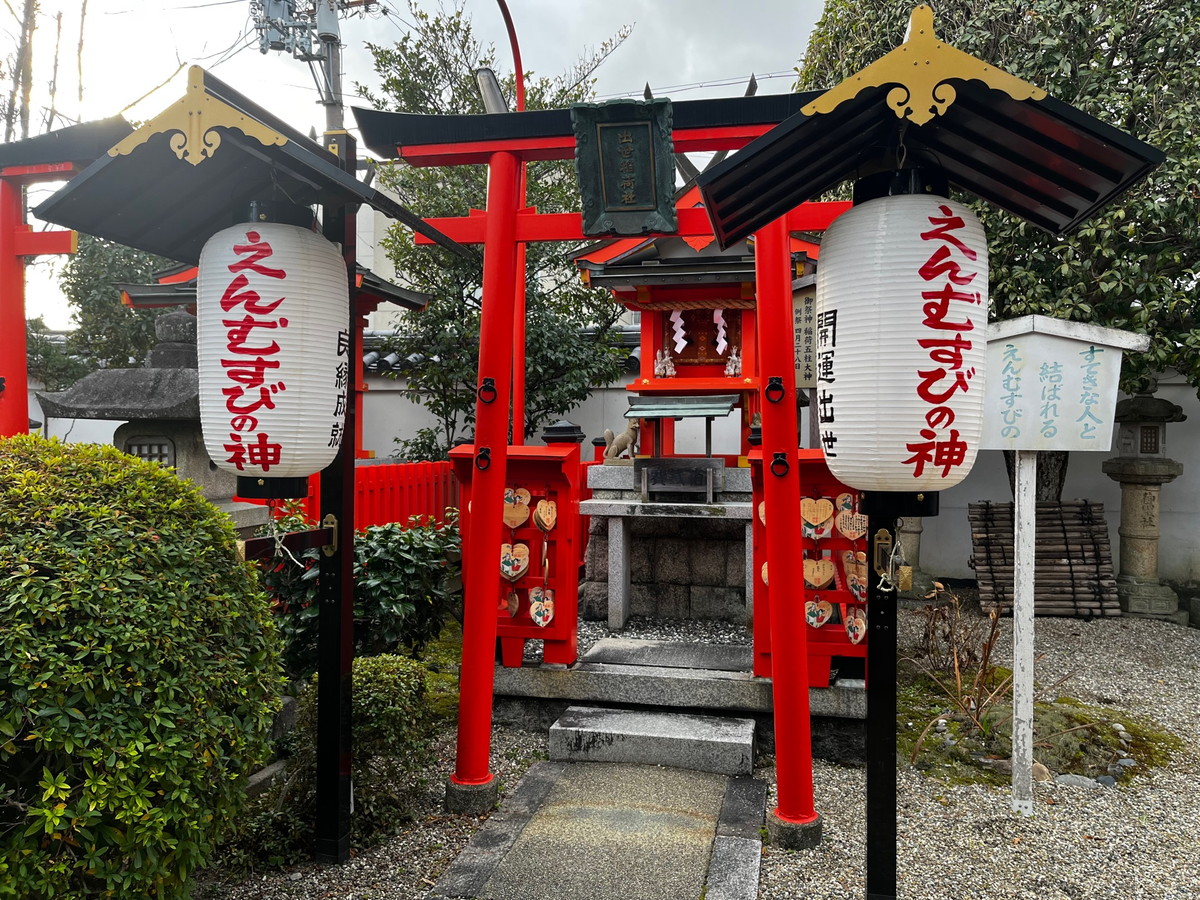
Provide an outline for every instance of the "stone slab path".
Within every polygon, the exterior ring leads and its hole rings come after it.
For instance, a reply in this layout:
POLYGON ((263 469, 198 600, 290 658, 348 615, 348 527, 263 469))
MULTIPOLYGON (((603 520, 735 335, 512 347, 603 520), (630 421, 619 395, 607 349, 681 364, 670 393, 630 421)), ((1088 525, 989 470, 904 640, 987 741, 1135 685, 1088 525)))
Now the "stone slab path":
POLYGON ((546 762, 535 765, 437 883, 433 897, 475 897, 493 900, 682 900, 704 896, 708 900, 752 900, 756 895, 767 786, 754 778, 634 764, 546 762))

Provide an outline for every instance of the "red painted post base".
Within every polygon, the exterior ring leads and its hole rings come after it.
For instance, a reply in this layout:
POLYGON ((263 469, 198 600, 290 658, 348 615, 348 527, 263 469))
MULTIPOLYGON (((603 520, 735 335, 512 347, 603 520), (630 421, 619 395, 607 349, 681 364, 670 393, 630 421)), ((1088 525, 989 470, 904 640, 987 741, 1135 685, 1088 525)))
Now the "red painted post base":
POLYGON ((772 810, 767 817, 768 839, 771 845, 787 850, 812 849, 819 845, 822 835, 823 820, 819 814, 815 814, 807 821, 793 821, 779 817, 777 810, 772 810))
POLYGON ((499 798, 499 788, 498 779, 493 775, 489 775, 488 781, 478 784, 464 784, 457 781, 453 775, 447 780, 444 807, 447 813, 459 815, 481 815, 491 812, 497 806, 499 798))

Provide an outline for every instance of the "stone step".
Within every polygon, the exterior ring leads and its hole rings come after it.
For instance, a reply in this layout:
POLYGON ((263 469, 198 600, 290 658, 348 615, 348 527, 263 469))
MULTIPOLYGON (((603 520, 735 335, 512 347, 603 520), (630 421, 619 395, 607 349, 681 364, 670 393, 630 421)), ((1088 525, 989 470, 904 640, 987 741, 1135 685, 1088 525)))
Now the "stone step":
POLYGON ((693 642, 665 641, 611 637, 598 640, 579 658, 582 663, 599 663, 654 666, 688 669, 750 673, 753 666, 753 647, 745 644, 713 644, 693 642))
MULTIPOLYGON (((676 710, 714 711, 720 713, 767 714, 773 710, 771 680, 751 675, 749 647, 612 639, 599 640, 575 665, 565 668, 531 664, 518 668, 495 667, 494 690, 495 697, 528 700, 566 701, 577 705, 637 706, 676 710)), ((809 689, 812 716, 864 719, 867 711, 863 680, 841 679, 831 687, 809 689)))
POLYGON ((754 736, 755 722, 750 719, 702 716, 689 714, 652 712, 572 706, 549 729, 549 751, 551 760, 573 762, 609 762, 653 765, 730 775, 750 774, 753 767, 754 736))

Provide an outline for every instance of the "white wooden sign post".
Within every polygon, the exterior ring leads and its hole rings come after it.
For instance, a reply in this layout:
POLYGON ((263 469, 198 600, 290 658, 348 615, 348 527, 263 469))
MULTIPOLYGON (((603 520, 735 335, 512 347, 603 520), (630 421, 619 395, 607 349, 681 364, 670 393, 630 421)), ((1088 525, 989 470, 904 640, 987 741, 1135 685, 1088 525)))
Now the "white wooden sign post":
POLYGON ((1145 350, 1149 344, 1148 336, 1041 316, 1028 316, 989 324, 983 449, 1015 450, 1013 635, 1012 810, 1028 815, 1033 813, 1032 791, 1034 662, 1034 612, 1037 451, 1109 451, 1122 350, 1145 350))

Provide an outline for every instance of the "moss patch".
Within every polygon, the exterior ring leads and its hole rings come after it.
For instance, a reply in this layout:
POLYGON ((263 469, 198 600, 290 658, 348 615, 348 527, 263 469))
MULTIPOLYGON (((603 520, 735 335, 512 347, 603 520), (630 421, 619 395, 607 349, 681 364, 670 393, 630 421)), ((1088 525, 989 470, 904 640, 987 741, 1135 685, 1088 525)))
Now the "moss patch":
MULTIPOLYGON (((898 707, 897 732, 899 758, 910 761, 920 771, 949 784, 976 783, 1007 784, 1011 778, 1007 771, 998 771, 994 762, 1011 758, 1011 695, 987 709, 981 719, 982 729, 961 711, 943 688, 907 660, 898 667, 898 707), (944 731, 929 725, 939 719, 946 721, 944 731)), ((1119 782, 1126 782, 1167 763, 1182 746, 1182 741, 1149 719, 1101 706, 1094 706, 1066 695, 1034 705, 1034 758, 1054 774, 1071 773, 1095 777, 1112 774, 1119 782), (1136 760, 1137 766, 1115 769, 1116 760, 1126 757, 1136 760), (1129 746, 1123 747, 1114 723, 1125 726, 1129 746)), ((997 682, 1002 682, 1009 673, 998 673, 997 682)))
POLYGON ((436 719, 441 722, 454 722, 457 718, 459 698, 459 676, 462 648, 462 628, 457 621, 451 620, 444 628, 438 638, 427 645, 421 659, 427 670, 427 681, 430 706, 436 719))

